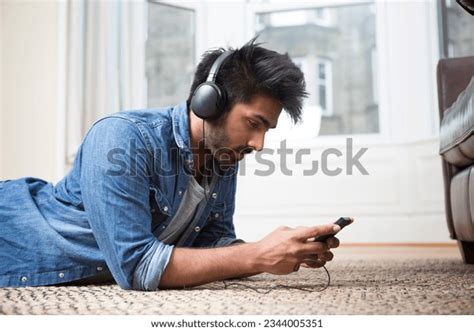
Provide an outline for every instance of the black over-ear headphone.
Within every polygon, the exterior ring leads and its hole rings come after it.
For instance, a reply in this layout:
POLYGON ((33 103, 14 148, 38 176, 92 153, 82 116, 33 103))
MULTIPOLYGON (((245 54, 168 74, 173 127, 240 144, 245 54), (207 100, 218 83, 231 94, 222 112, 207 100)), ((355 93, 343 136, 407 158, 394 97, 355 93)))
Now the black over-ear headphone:
POLYGON ((233 51, 224 51, 214 62, 210 70, 207 80, 196 88, 191 99, 191 108, 195 115, 200 118, 205 120, 217 118, 223 113, 226 100, 226 93, 215 81, 220 67, 224 61, 233 51))

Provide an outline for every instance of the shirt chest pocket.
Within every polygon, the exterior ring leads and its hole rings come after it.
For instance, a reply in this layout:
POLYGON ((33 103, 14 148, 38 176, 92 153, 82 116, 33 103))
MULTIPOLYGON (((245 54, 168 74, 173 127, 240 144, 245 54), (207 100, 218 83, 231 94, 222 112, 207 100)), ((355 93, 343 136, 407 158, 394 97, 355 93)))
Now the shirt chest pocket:
POLYGON ((221 202, 223 203, 216 203, 212 208, 208 218, 208 224, 209 226, 216 225, 224 220, 225 207, 225 203, 221 202))
POLYGON ((162 191, 158 187, 154 186, 150 186, 149 197, 150 211, 152 216, 151 229, 153 233, 161 226, 165 228, 169 220, 171 213, 171 206, 168 200, 162 191))

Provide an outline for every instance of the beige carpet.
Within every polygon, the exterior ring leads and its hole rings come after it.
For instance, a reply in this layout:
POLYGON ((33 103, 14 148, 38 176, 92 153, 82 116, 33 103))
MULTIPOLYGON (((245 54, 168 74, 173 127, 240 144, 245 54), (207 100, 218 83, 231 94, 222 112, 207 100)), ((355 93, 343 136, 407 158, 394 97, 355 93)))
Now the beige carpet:
POLYGON ((155 292, 123 291, 115 284, 96 286, 54 286, 0 289, 0 314, 7 314, 270 314, 458 314, 474 314, 474 265, 463 265, 455 248, 438 252, 413 249, 387 248, 383 250, 373 248, 341 247, 342 255, 335 250, 336 259, 326 265, 331 276, 331 286, 322 292, 311 292, 294 289, 275 287, 279 285, 293 286, 315 291, 323 289, 328 277, 323 269, 314 270, 301 268, 299 272, 284 276, 262 274, 241 280, 229 280, 227 290, 221 281, 184 290, 166 290, 155 292), (251 286, 261 292, 273 289, 269 294, 259 293, 242 285, 251 286), (240 287, 229 283, 240 283, 240 287))

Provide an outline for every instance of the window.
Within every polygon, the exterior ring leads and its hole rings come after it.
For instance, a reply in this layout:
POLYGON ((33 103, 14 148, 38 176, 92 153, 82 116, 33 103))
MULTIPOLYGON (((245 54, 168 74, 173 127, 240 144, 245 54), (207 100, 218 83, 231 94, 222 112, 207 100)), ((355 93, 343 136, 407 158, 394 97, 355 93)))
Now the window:
POLYGON ((265 26, 280 27, 299 26, 301 25, 330 26, 332 22, 331 21, 330 11, 326 8, 316 8, 309 10, 299 10, 277 11, 274 12, 270 15, 265 16, 261 15, 256 18, 258 19, 257 26, 260 28, 264 28, 265 26))
POLYGON ((470 56, 474 55, 474 20, 471 15, 456 2, 447 0, 442 0, 441 3, 440 9, 442 32, 442 54, 446 57, 457 57, 470 56))
POLYGON ((316 24, 321 25, 330 26, 332 22, 331 21, 330 10, 329 12, 328 8, 316 8, 314 12, 315 16, 315 20, 314 20, 316 24))
POLYGON ((319 110, 321 117, 319 135, 380 133, 377 87, 375 77, 377 73, 376 48, 375 13, 373 2, 369 3, 299 9, 256 11, 256 32, 259 36, 259 41, 264 42, 267 47, 282 53, 288 53, 295 62, 304 64, 302 70, 305 75, 307 90, 310 95, 305 105, 305 111, 319 110))
POLYGON ((156 107, 174 105, 187 99, 192 81, 195 63, 195 11, 188 8, 183 8, 171 5, 148 1, 148 34, 146 44, 146 73, 148 97, 148 107, 156 107))
MULTIPOLYGON (((306 81, 308 81, 307 77, 310 77, 311 73, 308 69, 308 63, 306 58, 302 57, 293 57, 292 60, 301 70, 303 73, 306 81)), ((316 103, 314 99, 314 98, 309 97, 304 100, 305 104, 303 108, 308 109, 310 108, 314 110, 316 107, 316 103)), ((307 85, 307 90, 309 90, 309 88, 307 85)))
POLYGON ((332 64, 330 60, 326 59, 318 59, 317 64, 317 73, 316 77, 317 85, 317 94, 316 92, 318 102, 317 103, 321 110, 321 116, 330 116, 333 114, 332 103, 333 96, 332 85, 332 64))

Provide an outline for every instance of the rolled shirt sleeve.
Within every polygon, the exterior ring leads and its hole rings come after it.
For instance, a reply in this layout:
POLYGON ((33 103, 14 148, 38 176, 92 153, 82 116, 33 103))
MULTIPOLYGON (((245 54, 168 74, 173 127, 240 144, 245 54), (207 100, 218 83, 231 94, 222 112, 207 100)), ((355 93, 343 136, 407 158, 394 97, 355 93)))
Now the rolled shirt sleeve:
POLYGON ((246 242, 242 239, 238 239, 229 237, 221 237, 214 245, 214 247, 223 247, 232 245, 240 243, 244 243, 246 242))
POLYGON ((113 276, 119 286, 124 289, 147 290, 157 290, 162 275, 171 257, 173 246, 162 243, 151 232, 151 215, 149 203, 150 177, 153 158, 151 148, 147 148, 146 141, 140 130, 140 123, 117 117, 108 117, 95 123, 86 135, 81 150, 81 187, 84 206, 89 218, 90 225, 98 245, 113 276))

